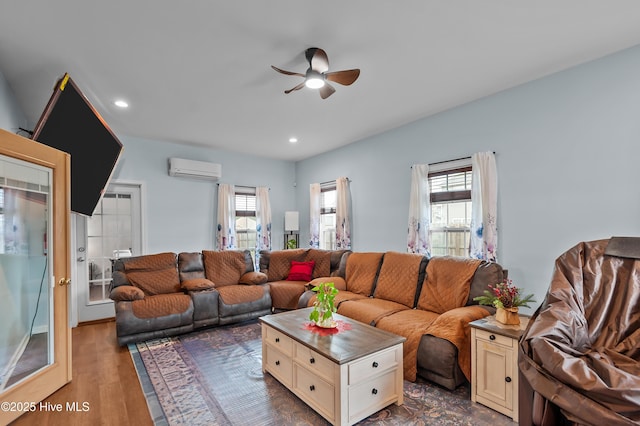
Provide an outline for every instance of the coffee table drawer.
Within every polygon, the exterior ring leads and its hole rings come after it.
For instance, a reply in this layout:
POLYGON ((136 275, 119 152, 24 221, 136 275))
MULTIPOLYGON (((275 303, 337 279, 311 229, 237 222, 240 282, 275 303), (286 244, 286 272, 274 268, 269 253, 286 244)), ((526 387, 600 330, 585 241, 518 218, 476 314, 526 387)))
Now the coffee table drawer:
POLYGON ((287 386, 291 386, 292 382, 292 363, 291 358, 285 355, 278 350, 268 345, 266 347, 266 357, 265 361, 266 369, 275 377, 280 381, 287 386))
POLYGON ((330 419, 334 417, 335 410, 334 403, 334 386, 330 384, 302 366, 294 363, 294 392, 319 412, 330 419))
POLYGON ((266 344, 271 345, 279 350, 283 353, 291 357, 293 353, 293 340, 286 335, 270 327, 266 327, 266 344))
POLYGON ((396 378, 396 374, 395 370, 391 370, 382 375, 354 386, 349 387, 349 422, 363 418, 363 413, 371 414, 387 406, 392 402, 397 399, 397 391, 395 387, 396 378))
POLYGON ((349 366, 349 385, 354 384, 372 377, 390 368, 394 368, 398 365, 398 361, 396 358, 396 350, 393 348, 368 356, 359 361, 355 362, 349 366))
POLYGON ((305 346, 300 344, 295 344, 295 360, 307 369, 315 374, 319 374, 331 384, 333 384, 333 373, 335 364, 328 359, 305 346))

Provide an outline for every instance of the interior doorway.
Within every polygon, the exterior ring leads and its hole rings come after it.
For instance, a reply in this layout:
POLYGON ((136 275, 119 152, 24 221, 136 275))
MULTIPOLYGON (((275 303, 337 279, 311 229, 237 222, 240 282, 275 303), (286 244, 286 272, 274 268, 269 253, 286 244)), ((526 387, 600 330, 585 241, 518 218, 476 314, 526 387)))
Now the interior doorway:
POLYGON ((91 217, 75 215, 75 259, 77 291, 76 297, 78 322, 86 322, 115 317, 114 303, 109 298, 111 279, 112 261, 118 257, 142 255, 142 223, 141 184, 114 182, 109 185, 91 217))

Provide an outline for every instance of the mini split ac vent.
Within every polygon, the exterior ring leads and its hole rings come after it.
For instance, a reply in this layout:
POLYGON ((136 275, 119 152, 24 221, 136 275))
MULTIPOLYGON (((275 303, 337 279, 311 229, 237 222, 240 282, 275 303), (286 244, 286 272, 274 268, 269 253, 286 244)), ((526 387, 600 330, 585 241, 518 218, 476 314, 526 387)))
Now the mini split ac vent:
POLYGON ((216 180, 221 179, 222 164, 176 158, 169 158, 169 175, 176 177, 187 177, 199 179, 216 180))

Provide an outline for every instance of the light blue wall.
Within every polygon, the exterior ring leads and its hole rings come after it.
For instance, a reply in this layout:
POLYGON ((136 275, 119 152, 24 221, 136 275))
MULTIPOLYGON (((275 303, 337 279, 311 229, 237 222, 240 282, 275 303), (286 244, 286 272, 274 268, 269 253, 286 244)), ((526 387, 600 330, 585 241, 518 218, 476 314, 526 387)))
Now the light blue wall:
POLYGON ((26 117, 19 106, 16 99, 3 74, 0 71, 0 128, 9 131, 13 133, 17 133, 20 127, 26 128, 26 117))
POLYGON ((298 163, 296 167, 296 197, 301 220, 302 241, 308 241, 309 184, 346 176, 350 177, 354 220, 352 232, 353 249, 359 251, 406 250, 406 240, 410 177, 410 166, 415 163, 428 163, 464 157, 480 151, 495 151, 499 177, 499 262, 507 268, 516 285, 534 293, 540 303, 548 287, 555 258, 578 242, 618 235, 640 236, 640 57, 640 46, 607 57, 494 95, 298 163))
POLYGON ((222 164, 222 177, 218 182, 237 185, 269 187, 273 221, 272 234, 273 249, 283 249, 284 211, 295 209, 294 189, 295 167, 293 162, 267 159, 226 151, 123 136, 119 136, 125 149, 112 178, 117 180, 144 182, 147 226, 147 253, 211 250, 215 248, 215 230, 217 211, 217 182, 168 176, 168 159, 174 157, 218 163, 222 164))

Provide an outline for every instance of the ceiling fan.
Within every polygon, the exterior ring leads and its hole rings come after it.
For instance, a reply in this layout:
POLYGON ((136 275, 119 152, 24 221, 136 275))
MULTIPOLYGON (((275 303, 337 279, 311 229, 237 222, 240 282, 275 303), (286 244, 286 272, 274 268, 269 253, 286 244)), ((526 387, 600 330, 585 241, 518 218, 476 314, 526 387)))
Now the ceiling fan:
POLYGON ((335 92, 335 88, 328 83, 329 81, 344 85, 350 85, 358 79, 360 73, 360 69, 355 69, 331 72, 328 72, 329 68, 329 64, 327 55, 325 51, 319 48, 314 47, 306 49, 305 54, 306 58, 310 65, 305 74, 283 70, 272 65, 271 67, 276 71, 286 75, 292 75, 304 77, 304 81, 291 89, 284 91, 287 94, 300 89, 305 86, 314 89, 318 89, 322 99, 325 99, 335 92))

